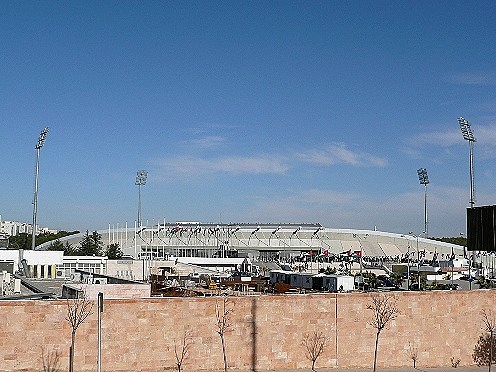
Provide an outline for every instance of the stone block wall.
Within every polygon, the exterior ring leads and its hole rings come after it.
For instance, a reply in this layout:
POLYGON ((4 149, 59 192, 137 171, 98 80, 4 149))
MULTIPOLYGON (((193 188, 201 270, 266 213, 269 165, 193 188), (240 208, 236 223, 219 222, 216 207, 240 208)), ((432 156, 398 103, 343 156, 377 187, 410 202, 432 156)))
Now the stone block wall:
MULTIPOLYGON (((376 331, 370 324, 373 314, 367 307, 373 294, 316 294, 308 295, 249 296, 228 298, 232 307, 231 322, 232 326, 225 336, 229 368, 236 370, 252 370, 309 369, 310 363, 301 344, 305 334, 318 330, 326 334, 328 341, 323 354, 317 361, 317 368, 333 368, 372 367, 376 331)), ((102 371, 159 371, 175 369, 174 344, 179 348, 186 330, 191 334, 193 344, 183 366, 186 371, 223 370, 222 348, 216 326, 216 305, 222 305, 222 298, 204 297, 200 298, 159 298, 106 300, 102 317, 102 371)), ((417 367, 451 366, 451 358, 461 359, 460 365, 472 365, 472 351, 482 330, 481 311, 491 309, 496 298, 496 291, 480 290, 476 291, 401 292, 389 294, 396 297, 399 310, 398 316, 381 334, 379 340, 378 367, 411 366, 410 349, 418 349, 417 367)), ((61 369, 67 369, 71 330, 66 320, 67 302, 62 301, 0 301, 0 371, 25 371, 42 370, 41 347, 47 352, 59 351, 61 355, 61 369)), ((97 361, 97 316, 96 312, 77 330, 75 352, 75 371, 95 371, 97 361)))

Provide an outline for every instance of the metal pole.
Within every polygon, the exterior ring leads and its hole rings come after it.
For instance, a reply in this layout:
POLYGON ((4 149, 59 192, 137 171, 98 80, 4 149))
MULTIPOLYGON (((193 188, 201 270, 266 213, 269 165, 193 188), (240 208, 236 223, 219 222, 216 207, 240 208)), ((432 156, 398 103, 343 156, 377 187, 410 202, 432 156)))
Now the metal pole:
POLYGON ((410 243, 408 240, 408 245, 407 262, 407 290, 411 289, 410 288, 410 258, 409 254, 410 248, 410 243))
POLYGON ((469 140, 469 153, 470 173, 470 207, 473 208, 475 204, 475 189, 474 174, 473 153, 473 141, 469 140))
POLYGON ((417 243, 417 252, 418 260, 417 264, 418 284, 418 289, 420 292, 421 287, 420 274, 420 255, 419 251, 418 242, 419 237, 417 236, 416 235, 417 243))
POLYGON ((454 277, 453 279, 454 273, 454 258, 452 254, 451 261, 451 265, 452 263, 451 269, 452 267, 451 279, 452 289, 454 289, 453 287, 454 281, 454 277))
POLYGON ((470 255, 467 257, 469 257, 468 261, 469 265, 469 290, 472 290, 472 283, 471 266, 471 262, 470 255))
POLYGON ((138 204, 137 221, 138 227, 141 227, 141 184, 138 184, 138 204))
POLYGON ((33 251, 35 248, 35 243, 37 220, 37 204, 38 184, 39 166, 40 150, 43 146, 45 140, 49 129, 46 127, 41 132, 37 143, 35 147, 36 151, 35 172, 34 190, 33 205, 33 215, 32 238, 32 242, 31 247, 33 251))
POLYGON ((147 171, 143 170, 142 170, 137 171, 135 185, 139 186, 138 187, 138 214, 137 219, 138 227, 141 227, 141 186, 146 184, 147 175, 147 171))
MULTIPOLYGON (((361 241, 361 237, 357 234, 353 234, 353 237, 357 239, 359 241, 360 253, 359 263, 360 267, 360 275, 362 275, 363 263, 363 258, 362 260, 363 254, 363 247, 361 241)), ((367 234, 366 233, 365 238, 369 235, 367 234)))
POLYGON ((138 259, 137 254, 137 223, 135 220, 134 235, 134 259, 136 260, 138 259))
POLYGON ((360 238, 357 239, 359 239, 360 251, 360 275, 362 275, 363 262, 362 259, 363 254, 363 250, 360 238))
POLYGON ((428 223, 427 204, 427 184, 425 184, 424 187, 424 226, 425 236, 428 237, 428 223))
POLYGON ((36 148, 35 174, 34 188, 33 207, 33 217, 32 236, 32 240, 31 249, 34 250, 35 248, 35 243, 37 219, 37 203, 38 185, 39 163, 40 152, 40 148, 36 148))
POLYGON ((98 312, 97 310, 98 316, 98 346, 97 365, 97 372, 101 372, 101 314, 103 311, 103 293, 99 291, 98 296, 98 312))

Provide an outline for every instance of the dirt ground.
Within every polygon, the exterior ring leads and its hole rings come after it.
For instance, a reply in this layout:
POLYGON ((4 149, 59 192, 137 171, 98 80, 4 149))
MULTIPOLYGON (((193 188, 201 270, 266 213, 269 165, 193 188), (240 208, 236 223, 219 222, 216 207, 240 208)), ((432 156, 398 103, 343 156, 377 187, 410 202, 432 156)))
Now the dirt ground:
MULTIPOLYGON (((425 368, 421 367, 414 368, 412 367, 388 368, 377 368, 375 372, 481 372, 489 370, 487 366, 483 367, 479 367, 475 366, 465 367, 462 366, 457 368, 451 367, 425 368)), ((350 369, 338 368, 336 369, 331 369, 324 371, 327 372, 369 372, 373 370, 372 368, 366 369, 350 369)), ((324 372, 319 370, 317 372, 324 372)))
MULTIPOLYGON (((449 367, 425 368, 420 366, 416 368, 410 367, 384 368, 377 368, 375 372, 484 372, 488 370, 488 366, 479 367, 475 366, 469 366, 449 367)), ((369 372, 373 371, 373 367, 369 368, 349 368, 351 369, 343 368, 322 368, 324 369, 317 368, 317 372, 369 372)), ((296 370, 278 370, 258 371, 261 372, 312 372, 310 368, 308 370, 304 369, 296 370)), ((492 370, 496 370, 496 366, 493 366, 492 370)), ((240 371, 243 372, 252 372, 250 371, 240 371)), ((224 372, 222 371, 215 371, 218 372, 224 372)))

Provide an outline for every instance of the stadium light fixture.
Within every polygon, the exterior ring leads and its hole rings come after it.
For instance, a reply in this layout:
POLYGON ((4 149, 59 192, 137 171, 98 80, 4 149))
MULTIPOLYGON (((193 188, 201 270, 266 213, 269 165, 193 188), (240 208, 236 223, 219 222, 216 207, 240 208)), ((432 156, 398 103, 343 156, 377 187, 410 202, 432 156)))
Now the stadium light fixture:
POLYGON ((471 127, 469 122, 465 119, 463 117, 459 117, 458 120, 462 134, 463 138, 469 142, 469 155, 470 177, 470 207, 473 208, 475 204, 475 190, 474 173, 473 150, 473 145, 476 141, 471 127))
POLYGON ((145 170, 138 170, 137 172, 135 184, 136 185, 138 186, 138 206, 137 219, 137 223, 138 227, 141 227, 141 186, 144 186, 146 183, 148 172, 145 170))
POLYGON ((33 208, 33 215, 32 238, 32 242, 31 247, 33 251, 35 248, 35 240, 37 228, 37 210, 38 202, 37 204, 38 188, 39 165, 40 151, 43 146, 47 136, 49 129, 48 127, 45 127, 40 134, 38 141, 35 147, 36 152, 35 171, 34 187, 33 208))
POLYGON ((427 203, 427 184, 429 184, 429 180, 426 168, 421 168, 417 170, 417 172, 420 184, 425 186, 424 187, 424 229, 425 235, 427 238, 428 234, 428 224, 427 203))
POLYGON ((319 232, 325 229, 321 226, 319 226, 313 234, 312 236, 314 236, 318 235, 319 232))

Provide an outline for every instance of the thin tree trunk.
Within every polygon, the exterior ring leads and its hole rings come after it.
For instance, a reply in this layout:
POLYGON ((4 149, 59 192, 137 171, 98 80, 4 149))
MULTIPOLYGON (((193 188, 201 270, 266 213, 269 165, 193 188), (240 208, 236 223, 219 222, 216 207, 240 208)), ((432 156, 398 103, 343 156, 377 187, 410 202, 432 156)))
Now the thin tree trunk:
POLYGON ((223 353, 224 365, 224 372, 227 372, 227 359, 225 345, 224 338, 225 337, 221 336, 222 349, 223 353))
POLYGON ((490 353, 489 364, 488 371, 491 372, 491 368, 493 356, 493 332, 490 332, 490 353))
POLYGON ((72 372, 72 346, 69 346, 69 372, 72 372))
POLYGON ((378 351, 378 344, 379 336, 380 332, 378 331, 376 334, 375 347, 374 356, 373 371, 375 372, 376 370, 377 355, 378 351))
POLYGON ((69 372, 73 372, 74 370, 73 366, 74 364, 74 353, 75 337, 75 333, 74 330, 71 334, 71 344, 70 348, 69 365, 69 372))

